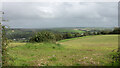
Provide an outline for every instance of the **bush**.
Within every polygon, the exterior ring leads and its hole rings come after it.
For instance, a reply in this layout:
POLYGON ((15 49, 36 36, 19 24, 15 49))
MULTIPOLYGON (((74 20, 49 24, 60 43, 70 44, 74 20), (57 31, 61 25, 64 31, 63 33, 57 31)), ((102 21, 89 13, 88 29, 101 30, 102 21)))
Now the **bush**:
POLYGON ((59 33, 57 33, 55 34, 56 40, 57 41, 62 40, 63 39, 63 35, 59 33))
POLYGON ((117 53, 113 53, 112 59, 113 59, 112 65, 115 66, 120 66, 120 52, 115 52, 117 53))
POLYGON ((69 33, 65 33, 64 35, 63 33, 63 38, 66 39, 73 38, 75 36, 73 34, 69 33))
POLYGON ((43 32, 40 32, 36 34, 32 37, 31 37, 29 41, 32 42, 52 42, 56 41, 56 37, 55 37, 54 33, 46 31, 41 31, 43 32))
POLYGON ((118 28, 114 28, 114 30, 109 34, 120 34, 120 27, 118 28))
POLYGON ((75 32, 74 37, 80 37, 83 36, 79 33, 76 33, 75 32))
POLYGON ((116 49, 112 50, 112 54, 111 52, 110 55, 113 60, 111 64, 109 65, 116 66, 120 66, 120 53, 119 49, 116 49))

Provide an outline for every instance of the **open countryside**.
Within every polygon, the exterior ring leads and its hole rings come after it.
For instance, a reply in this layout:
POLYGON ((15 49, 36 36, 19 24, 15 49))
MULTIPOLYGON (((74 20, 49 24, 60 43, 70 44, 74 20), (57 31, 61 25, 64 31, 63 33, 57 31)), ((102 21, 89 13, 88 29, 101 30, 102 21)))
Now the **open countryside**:
POLYGON ((118 48, 118 35, 98 35, 96 36, 88 36, 76 38, 69 39, 69 40, 67 39, 59 41, 55 44, 51 43, 16 43, 10 43, 8 47, 8 53, 10 54, 11 60, 9 60, 8 64, 14 66, 80 66, 85 66, 89 65, 94 66, 100 65, 98 66, 105 65, 110 65, 113 60, 111 54, 113 50, 118 48))
POLYGON ((1 36, 2 52, 1 50, 2 61, 0 61, 0 67, 3 66, 10 66, 14 67, 23 66, 36 66, 55 67, 61 66, 60 68, 64 66, 116 66, 120 66, 120 47, 118 47, 119 43, 120 28, 118 25, 118 20, 119 14, 115 11, 119 11, 118 7, 119 3, 117 2, 103 2, 99 3, 95 2, 28 2, 22 1, 24 2, 5 2, 2 4, 3 8, 4 9, 0 10, 1 14, 1 18, 2 20, 0 22, 1 26, 0 26, 2 31, 0 32, 1 36))

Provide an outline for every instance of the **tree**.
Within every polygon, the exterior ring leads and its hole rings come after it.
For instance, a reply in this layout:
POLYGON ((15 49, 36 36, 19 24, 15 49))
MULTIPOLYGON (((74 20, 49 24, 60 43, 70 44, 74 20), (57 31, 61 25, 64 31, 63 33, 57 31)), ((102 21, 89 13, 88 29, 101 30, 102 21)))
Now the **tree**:
POLYGON ((116 28, 115 27, 112 33, 116 34, 120 34, 120 27, 116 28))
POLYGON ((65 33, 64 35, 63 33, 63 38, 66 39, 73 38, 75 36, 73 34, 69 33, 65 33))
POLYGON ((57 41, 62 40, 63 39, 63 35, 59 33, 57 33, 55 34, 56 40, 57 41))
POLYGON ((81 37, 81 35, 82 34, 78 33, 73 34, 76 36, 74 37, 81 37))
POLYGON ((39 32, 32 37, 31 37, 29 41, 32 42, 55 42, 56 40, 56 39, 55 35, 51 32, 45 31, 41 31, 43 32, 39 32))

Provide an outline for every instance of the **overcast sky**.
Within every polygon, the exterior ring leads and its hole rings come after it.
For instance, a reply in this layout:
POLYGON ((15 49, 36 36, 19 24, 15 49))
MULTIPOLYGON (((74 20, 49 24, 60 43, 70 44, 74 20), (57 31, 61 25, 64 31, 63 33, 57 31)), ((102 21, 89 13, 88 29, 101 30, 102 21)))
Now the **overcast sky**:
POLYGON ((12 28, 43 28, 60 27, 113 27, 118 26, 118 12, 117 14, 118 7, 118 3, 116 2, 97 2, 99 3, 93 2, 95 3, 89 2, 37 2, 4 2, 3 5, 3 10, 5 13, 3 17, 5 19, 10 20, 7 22, 2 22, 6 25, 8 25, 12 28))

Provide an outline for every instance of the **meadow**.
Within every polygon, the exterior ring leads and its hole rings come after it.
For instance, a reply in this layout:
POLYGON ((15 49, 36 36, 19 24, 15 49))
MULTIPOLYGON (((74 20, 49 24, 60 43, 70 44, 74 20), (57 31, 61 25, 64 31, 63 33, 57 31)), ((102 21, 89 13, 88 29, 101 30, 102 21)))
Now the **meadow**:
POLYGON ((53 31, 62 32, 72 32, 81 33, 85 33, 85 31, 79 30, 75 30, 75 28, 60 28, 62 29, 58 28, 56 29, 52 29, 53 31))
POLYGON ((112 60, 113 62, 111 54, 113 50, 118 48, 118 35, 95 35, 93 36, 87 36, 75 38, 67 39, 59 41, 55 43, 45 43, 47 42, 39 43, 27 43, 11 42, 7 48, 8 50, 9 58, 8 62, 9 66, 102 66, 111 65, 112 60))

